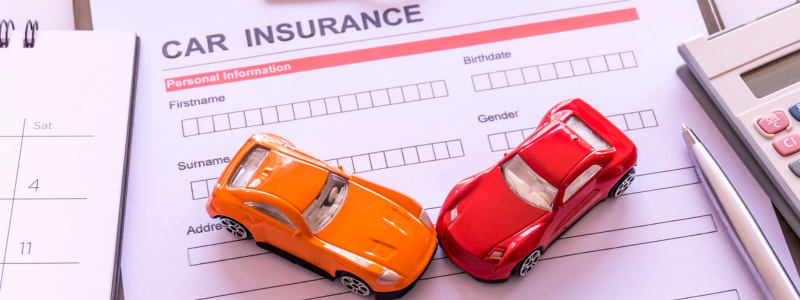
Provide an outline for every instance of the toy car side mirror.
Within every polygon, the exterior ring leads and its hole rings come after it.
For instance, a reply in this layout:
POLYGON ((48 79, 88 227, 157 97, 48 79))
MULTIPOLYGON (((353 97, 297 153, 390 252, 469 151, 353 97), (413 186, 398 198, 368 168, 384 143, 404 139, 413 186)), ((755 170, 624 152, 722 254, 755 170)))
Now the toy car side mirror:
POLYGON ((338 168, 337 169, 341 170, 339 171, 344 171, 342 166, 340 165, 336 167, 338 168))

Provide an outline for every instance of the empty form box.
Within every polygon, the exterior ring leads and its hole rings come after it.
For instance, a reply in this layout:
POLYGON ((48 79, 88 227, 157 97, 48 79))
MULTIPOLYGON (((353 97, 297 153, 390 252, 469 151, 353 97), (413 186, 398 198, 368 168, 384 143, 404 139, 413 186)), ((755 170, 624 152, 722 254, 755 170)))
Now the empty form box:
POLYGON ((553 243, 551 247, 543 257, 542 261, 559 257, 570 256, 607 250, 611 251, 625 247, 692 237, 699 235, 717 232, 716 226, 710 215, 704 215, 695 217, 657 222, 622 228, 612 228, 594 233, 583 234, 576 236, 565 236, 559 239, 557 243, 553 243))
POLYGON ((261 114, 264 125, 265 124, 275 123, 279 121, 278 119, 278 115, 276 107, 268 107, 266 108, 262 108, 261 110, 261 114))
POLYGON ((325 99, 327 111, 329 114, 332 113, 338 113, 342 111, 338 97, 334 98, 327 98, 325 99))
MULTIPOLYGON (((246 240, 240 240, 190 248, 187 249, 189 262, 189 266, 194 266, 230 260, 232 259, 248 257, 259 255, 264 255, 270 253, 255 245, 250 239, 246 240)), ((215 226, 220 223, 214 223, 210 226, 215 226)))
POLYGON ((577 60, 574 60, 569 63, 571 63, 574 75, 578 76, 580 75, 591 74, 591 70, 587 59, 581 59, 577 60))
POLYGON ((229 130, 230 129, 230 125, 227 113, 222 115, 217 115, 213 116, 214 130, 215 131, 229 130))
POLYGON ((372 104, 377 107, 378 106, 390 105, 391 104, 387 90, 377 90, 379 91, 374 91, 370 92, 370 96, 372 100, 372 104))
POLYGON ((633 52, 623 52, 625 53, 620 53, 620 57, 624 68, 630 68, 637 67, 638 65, 634 56, 633 52))
POLYGON ((535 67, 529 67, 521 69, 524 77, 525 83, 531 83, 541 81, 540 75, 539 72, 538 67, 534 66, 535 67))
POLYGON ((292 105, 282 105, 277 107, 278 119, 278 121, 282 122, 292 120, 296 119, 295 118, 294 113, 292 105))
POLYGON ((244 112, 235 112, 233 113, 229 113, 228 116, 230 123, 230 128, 233 129, 246 127, 245 117, 244 112))
POLYGON ((625 119, 628 129, 631 130, 637 129, 644 128, 641 118, 638 112, 634 113, 624 114, 625 119))
POLYGON ((557 79, 558 78, 555 67, 553 64, 547 64, 545 65, 539 65, 538 68, 540 76, 542 81, 557 79))
POLYGON ((444 97, 449 95, 446 85, 445 81, 436 81, 431 83, 432 88, 434 96, 435 97, 444 97))
POLYGON ((424 84, 419 84, 417 85, 419 93, 420 99, 429 99, 434 97, 432 88, 430 84, 431 83, 422 83, 424 84))
POLYGON ((253 126, 262 125, 263 123, 260 110, 249 110, 244 112, 246 122, 246 126, 253 126))
POLYGON ((311 117, 311 110, 308 102, 299 102, 301 103, 296 103, 292 105, 294 115, 295 119, 300 119, 307 118, 311 117))
POLYGON ((594 57, 588 58, 588 62, 592 73, 605 72, 609 70, 604 56, 597 56, 599 57, 594 57))
POLYGON ((517 85, 525 84, 525 80, 523 76, 522 71, 521 69, 515 69, 511 70, 505 71, 505 75, 510 86, 517 85))
POLYGON ((494 88, 506 87, 509 85, 505 76, 505 72, 496 72, 494 73, 490 73, 489 76, 491 83, 491 87, 494 88))
POLYGON ((558 79, 559 78, 563 78, 575 76, 574 75, 570 62, 560 62, 555 64, 554 63, 558 79))
POLYGON ((214 122, 212 117, 203 117, 197 119, 200 134, 201 133, 207 133, 214 132, 214 122))
POLYGON ((472 76, 473 83, 475 91, 480 91, 492 89, 492 86, 488 74, 482 74, 480 75, 476 75, 472 76))
POLYGON ((190 136, 199 134, 198 123, 197 119, 189 119, 187 120, 182 120, 182 129, 185 137, 186 136, 190 136))
POLYGON ((370 93, 358 93, 360 94, 356 94, 356 97, 359 110, 360 109, 368 108, 373 107, 372 99, 370 95, 370 93))
POLYGON ((416 85, 413 85, 409 86, 403 86, 402 88, 403 96, 405 101, 413 101, 420 100, 420 97, 418 89, 416 85))
POLYGON ((328 113, 327 110, 326 104, 324 99, 321 99, 317 100, 313 100, 309 102, 310 106, 311 114, 312 118, 314 116, 326 115, 328 113))
POLYGON ((609 70, 615 70, 622 69, 624 68, 620 57, 619 54, 614 54, 610 55, 606 55, 605 57, 607 65, 609 70))
POLYGON ((339 103, 341 107, 342 112, 344 112, 358 110, 358 104, 355 95, 346 95, 344 96, 339 96, 339 103))

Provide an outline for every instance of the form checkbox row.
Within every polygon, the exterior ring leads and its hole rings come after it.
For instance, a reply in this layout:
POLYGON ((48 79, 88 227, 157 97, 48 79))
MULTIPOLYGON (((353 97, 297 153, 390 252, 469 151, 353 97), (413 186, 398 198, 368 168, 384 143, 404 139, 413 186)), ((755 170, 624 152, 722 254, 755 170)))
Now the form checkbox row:
MULTIPOLYGON (((369 153, 350 156, 327 160, 325 161, 334 166, 341 166, 346 171, 352 173, 358 173, 396 167, 442 160, 461 157, 465 156, 461 140, 451 140, 447 141, 425 144, 369 153)), ((207 199, 213 190, 218 178, 210 178, 190 182, 191 192, 193 200, 200 200, 207 199)))
POLYGON ((419 145, 389 150, 382 151, 327 160, 328 163, 335 166, 341 166, 346 171, 352 173, 358 173, 395 167, 460 157, 465 156, 460 139, 442 142, 419 145))
MULTIPOLYGON (((653 110, 645 110, 621 114, 606 116, 613 124, 623 131, 627 131, 655 127, 659 125, 653 110)), ((529 135, 535 131, 535 127, 510 131, 490 134, 486 137, 488 137, 490 147, 492 152, 503 151, 513 149, 523 142, 529 135)))
POLYGON ((627 52, 617 53, 605 55, 571 60, 500 71, 490 73, 473 75, 472 79, 475 92, 520 85, 566 78, 625 69, 638 67, 635 57, 632 51, 627 52))
POLYGON ((182 120, 182 131, 184 137, 199 135, 241 128, 265 125, 353 111, 444 97, 449 96, 445 80, 436 81, 350 94, 253 109, 187 119, 182 120))

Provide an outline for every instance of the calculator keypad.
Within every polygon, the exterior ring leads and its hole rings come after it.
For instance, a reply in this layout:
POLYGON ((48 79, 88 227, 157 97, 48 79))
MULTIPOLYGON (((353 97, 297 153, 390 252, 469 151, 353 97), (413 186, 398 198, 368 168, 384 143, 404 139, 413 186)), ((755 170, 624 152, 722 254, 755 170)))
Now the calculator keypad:
POLYGON ((762 137, 772 141, 772 146, 777 153, 784 157, 796 155, 787 166, 796 177, 800 178, 800 155, 795 154, 800 152, 800 133, 791 133, 793 119, 800 122, 800 103, 797 103, 785 109, 776 109, 767 115, 755 115, 755 125, 762 137), (788 118, 790 114, 793 118, 788 118))

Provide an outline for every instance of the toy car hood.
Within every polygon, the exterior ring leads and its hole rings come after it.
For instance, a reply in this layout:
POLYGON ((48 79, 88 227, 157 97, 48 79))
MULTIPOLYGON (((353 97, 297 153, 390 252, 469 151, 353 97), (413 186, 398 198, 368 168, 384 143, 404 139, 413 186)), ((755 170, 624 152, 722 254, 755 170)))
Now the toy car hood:
POLYGON ((319 239, 391 269, 403 276, 410 277, 418 274, 422 271, 417 269, 419 264, 407 263, 428 260, 430 255, 429 246, 435 237, 427 226, 420 222, 416 217, 392 201, 361 185, 354 181, 350 181, 347 196, 340 210, 331 222, 316 235, 319 239))

